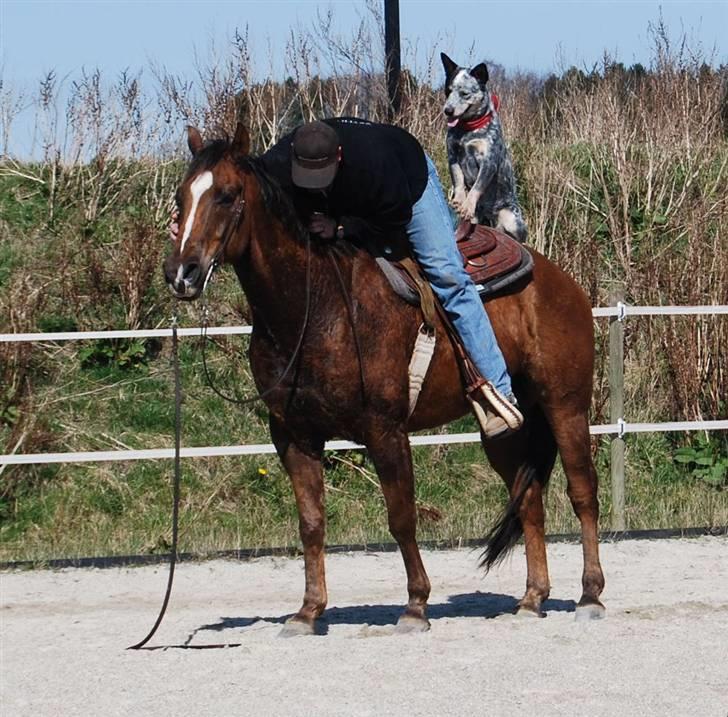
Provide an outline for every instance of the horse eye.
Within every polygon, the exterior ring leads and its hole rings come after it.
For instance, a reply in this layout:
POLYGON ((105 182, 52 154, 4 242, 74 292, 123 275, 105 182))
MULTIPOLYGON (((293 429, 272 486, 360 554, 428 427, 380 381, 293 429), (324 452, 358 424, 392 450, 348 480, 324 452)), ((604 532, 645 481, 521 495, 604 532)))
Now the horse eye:
POLYGON ((223 206, 231 206, 235 199, 235 195, 233 193, 225 192, 219 195, 216 199, 217 203, 223 206))

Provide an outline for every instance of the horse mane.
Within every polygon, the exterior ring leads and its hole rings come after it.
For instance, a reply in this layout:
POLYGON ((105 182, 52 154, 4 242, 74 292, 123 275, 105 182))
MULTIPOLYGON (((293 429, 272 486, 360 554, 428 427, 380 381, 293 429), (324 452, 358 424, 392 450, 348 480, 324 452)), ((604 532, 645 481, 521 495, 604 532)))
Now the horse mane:
MULTIPOLYGON (((267 211, 278 219, 286 230, 297 240, 303 241, 306 237, 306 231, 297 214, 291 197, 280 185, 263 167, 259 157, 251 157, 235 158, 229 157, 239 169, 252 173, 259 185, 263 203, 267 211)), ((188 176, 204 171, 212 170, 224 157, 230 153, 231 143, 225 139, 216 139, 208 142, 193 158, 188 169, 188 176)))
POLYGON ((259 185, 264 205, 269 213, 275 216, 289 233, 297 240, 305 241, 307 232, 300 220, 291 197, 281 186, 276 179, 265 170, 257 157, 246 157, 236 162, 241 168, 249 170, 255 177, 259 185))

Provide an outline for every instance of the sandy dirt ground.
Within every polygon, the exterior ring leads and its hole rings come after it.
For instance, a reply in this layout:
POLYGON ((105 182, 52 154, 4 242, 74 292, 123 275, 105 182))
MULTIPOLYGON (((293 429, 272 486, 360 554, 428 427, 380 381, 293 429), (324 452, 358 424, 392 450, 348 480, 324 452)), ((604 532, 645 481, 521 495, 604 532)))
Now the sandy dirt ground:
POLYGON ((302 560, 264 558, 245 563, 219 561, 179 566, 169 611, 152 645, 241 643, 224 649, 128 651, 123 648, 146 635, 157 614, 166 580, 165 567, 17 572, 1 574, 1 711, 3 716, 56 715, 360 715, 691 715, 723 717, 728 716, 728 539, 702 538, 690 540, 636 541, 602 545, 607 619, 585 623, 574 621, 574 600, 580 596, 581 550, 577 544, 549 545, 552 591, 545 620, 510 615, 525 586, 525 560, 520 546, 506 563, 484 578, 471 551, 424 552, 424 560, 432 582, 431 631, 423 634, 395 635, 393 626, 406 596, 404 572, 399 554, 339 554, 328 558, 329 608, 321 636, 278 638, 282 620, 298 608, 303 588, 302 560))

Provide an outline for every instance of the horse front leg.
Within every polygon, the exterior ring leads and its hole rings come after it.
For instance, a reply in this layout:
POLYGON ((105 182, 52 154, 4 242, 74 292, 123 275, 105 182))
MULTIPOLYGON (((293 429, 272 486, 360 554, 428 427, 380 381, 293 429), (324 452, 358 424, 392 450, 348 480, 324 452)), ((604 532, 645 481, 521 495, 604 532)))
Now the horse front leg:
POLYGON ((410 446, 405 429, 397 429, 389 432, 378 432, 367 441, 367 448, 376 468, 381 484, 387 508, 389 529, 400 548, 407 573, 408 603, 405 611, 397 623, 397 632, 427 631, 430 626, 425 614, 430 591, 430 583, 424 567, 416 540, 416 526, 417 518, 414 487, 414 478, 410 446))
POLYGON ((327 593, 325 575, 324 539, 325 533, 324 488, 322 461, 324 441, 308 437, 295 439, 282 422, 271 416, 270 421, 271 436, 279 456, 291 479, 296 501, 299 518, 299 530, 304 552, 305 576, 305 592, 302 606, 296 614, 289 619, 280 635, 287 636, 315 633, 315 620, 321 616, 327 604, 327 593))

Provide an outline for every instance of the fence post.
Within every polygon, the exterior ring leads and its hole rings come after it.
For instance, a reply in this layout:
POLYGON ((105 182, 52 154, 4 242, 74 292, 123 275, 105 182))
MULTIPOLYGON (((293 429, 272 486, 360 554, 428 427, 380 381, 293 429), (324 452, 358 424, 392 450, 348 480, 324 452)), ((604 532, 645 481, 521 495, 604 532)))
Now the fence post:
POLYGON ((385 71, 389 101, 388 114, 391 122, 399 111, 401 103, 400 75, 401 69, 399 0, 384 0, 385 37, 385 71))
MULTIPOLYGON (((624 325, 621 316, 611 316, 609 328, 609 379, 610 401, 610 423, 617 423, 624 418, 624 325)), ((611 527, 613 531, 622 531, 626 529, 624 467, 625 443, 623 437, 618 434, 611 438, 611 488, 612 502, 611 527)), ((609 290, 609 304, 616 307, 624 298, 624 282, 615 282, 609 290)))

